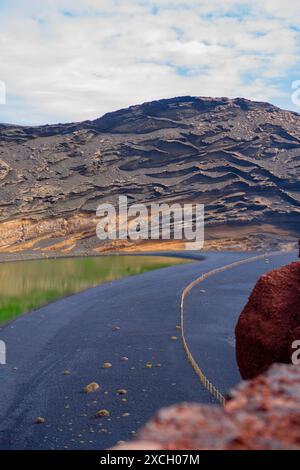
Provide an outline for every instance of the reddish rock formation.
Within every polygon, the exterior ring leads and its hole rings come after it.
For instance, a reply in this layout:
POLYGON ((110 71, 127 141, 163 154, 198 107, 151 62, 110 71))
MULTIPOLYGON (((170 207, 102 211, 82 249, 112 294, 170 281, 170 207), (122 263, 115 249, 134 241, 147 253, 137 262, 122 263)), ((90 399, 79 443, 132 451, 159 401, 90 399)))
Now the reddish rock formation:
POLYGON ((251 295, 248 303, 241 314, 236 329, 236 350, 237 360, 242 377, 246 379, 252 378, 266 370, 274 362, 291 363, 291 346, 293 341, 300 338, 300 263, 296 262, 264 275, 260 278, 251 295))
POLYGON ((217 449, 221 450, 300 449, 300 367, 284 365, 274 365, 268 372, 248 382, 244 382, 233 391, 223 409, 219 407, 193 404, 183 404, 161 410, 152 421, 145 426, 138 434, 136 440, 128 444, 118 446, 116 450, 135 449, 190 450, 217 449))

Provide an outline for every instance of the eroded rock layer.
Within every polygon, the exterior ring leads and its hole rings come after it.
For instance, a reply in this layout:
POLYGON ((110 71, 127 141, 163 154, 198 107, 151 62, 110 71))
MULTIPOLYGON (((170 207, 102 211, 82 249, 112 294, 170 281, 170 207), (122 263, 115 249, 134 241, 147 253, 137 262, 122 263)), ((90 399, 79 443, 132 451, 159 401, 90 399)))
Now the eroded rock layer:
POLYGON ((6 249, 7 240, 3 240, 3 235, 10 239, 10 246, 36 239, 61 236, 60 224, 72 226, 78 242, 89 238, 80 236, 83 227, 76 225, 77 218, 92 220, 97 206, 104 201, 116 204, 119 195, 127 195, 131 202, 197 202, 205 204, 207 238, 213 246, 223 240, 229 247, 277 245, 279 240, 291 241, 300 223, 300 116, 295 113, 281 110, 269 104, 240 100, 183 97, 149 103, 108 114, 94 121, 36 127, 0 125, 0 235, 2 249, 6 249), (30 224, 33 229, 29 238, 22 232, 24 224, 30 224), (51 237, 48 230, 49 224, 54 226, 51 237))

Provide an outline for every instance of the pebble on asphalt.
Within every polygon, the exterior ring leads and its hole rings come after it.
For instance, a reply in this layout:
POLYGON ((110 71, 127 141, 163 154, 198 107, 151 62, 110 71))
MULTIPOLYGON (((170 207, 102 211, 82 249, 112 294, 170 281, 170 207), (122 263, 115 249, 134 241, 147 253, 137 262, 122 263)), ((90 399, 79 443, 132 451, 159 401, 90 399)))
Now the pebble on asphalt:
POLYGON ((46 420, 42 417, 40 416, 36 418, 35 423, 36 424, 44 424, 46 420))
POLYGON ((89 393, 97 391, 100 387, 98 383, 94 382, 93 382, 89 384, 84 388, 84 392, 88 394, 89 393))
POLYGON ((102 410, 97 411, 96 416, 98 418, 104 417, 108 417, 110 416, 110 412, 106 409, 102 409, 102 410))
POLYGON ((117 394, 120 395, 126 395, 127 394, 127 390, 125 389, 119 389, 118 391, 117 389, 117 394))
POLYGON ((104 362, 102 367, 104 368, 102 369, 108 369, 112 367, 112 364, 109 362, 104 362))

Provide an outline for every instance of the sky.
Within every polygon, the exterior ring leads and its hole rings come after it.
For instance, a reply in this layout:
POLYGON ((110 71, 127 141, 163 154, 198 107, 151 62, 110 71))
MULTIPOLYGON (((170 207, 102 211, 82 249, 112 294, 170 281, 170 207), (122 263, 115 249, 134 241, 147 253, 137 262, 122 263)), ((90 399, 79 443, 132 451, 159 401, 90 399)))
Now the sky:
POLYGON ((107 112, 152 100, 184 95, 241 97, 261 101, 267 101, 284 108, 300 112, 300 100, 295 100, 295 94, 300 86, 300 2, 293 0, 156 0, 0 0, 0 122, 35 125, 39 124, 78 121, 97 118, 107 112))

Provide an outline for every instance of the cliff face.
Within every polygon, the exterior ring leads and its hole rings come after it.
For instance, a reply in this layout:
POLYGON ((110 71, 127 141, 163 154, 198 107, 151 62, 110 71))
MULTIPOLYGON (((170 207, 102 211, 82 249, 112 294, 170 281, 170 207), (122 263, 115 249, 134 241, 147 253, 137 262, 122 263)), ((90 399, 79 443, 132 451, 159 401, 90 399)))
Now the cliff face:
MULTIPOLYGON (((5 233, 9 240, 9 247, 35 240, 39 247, 40 237, 47 240, 61 236, 53 226, 52 236, 44 229, 50 219, 74 227, 76 244, 91 237, 82 236, 81 227, 76 228, 76 217, 83 219, 94 216, 97 205, 104 201, 116 203, 118 195, 127 195, 131 202, 186 201, 204 203, 206 207, 207 238, 212 247, 222 241, 229 247, 259 248, 266 243, 276 245, 280 239, 291 240, 300 222, 300 115, 281 110, 269 104, 240 100, 183 97, 153 102, 108 114, 98 120, 79 123, 34 127, 0 126, 0 241, 5 233), (30 234, 22 228, 25 223, 33 228, 30 234), (12 223, 11 230, 4 222, 12 223), (41 221, 47 222, 40 225, 34 224, 41 221)), ((2 251, 7 249, 7 240, 2 240, 2 251)))
POLYGON ((175 450, 269 450, 300 449, 300 370, 298 366, 274 365, 268 372, 248 382, 244 382, 231 392, 224 408, 192 404, 183 404, 162 410, 139 432, 135 441, 118 447, 118 450, 132 449, 175 450))
POLYGON ((236 350, 237 360, 242 377, 246 379, 254 377, 265 370, 275 362, 290 363, 292 354, 292 344, 294 340, 300 340, 300 263, 296 262, 273 271, 261 277, 255 287, 246 306, 240 316, 236 329, 236 350))

